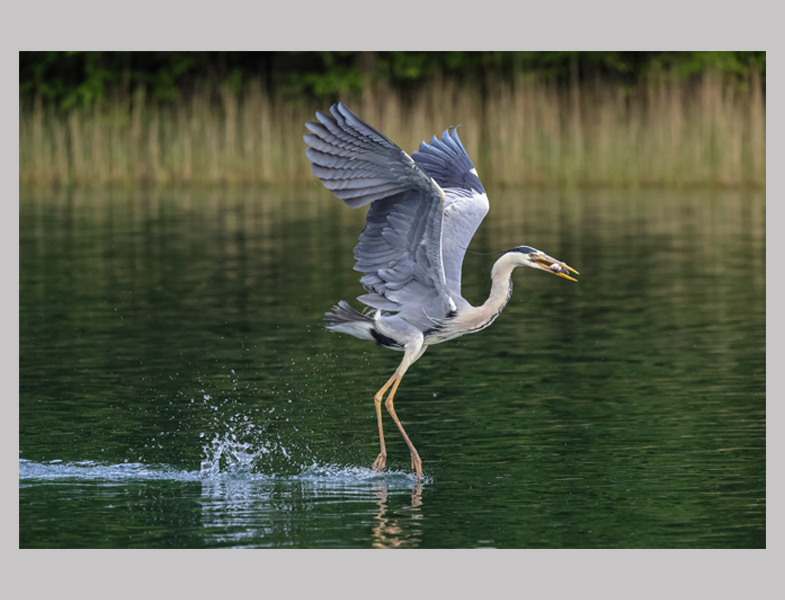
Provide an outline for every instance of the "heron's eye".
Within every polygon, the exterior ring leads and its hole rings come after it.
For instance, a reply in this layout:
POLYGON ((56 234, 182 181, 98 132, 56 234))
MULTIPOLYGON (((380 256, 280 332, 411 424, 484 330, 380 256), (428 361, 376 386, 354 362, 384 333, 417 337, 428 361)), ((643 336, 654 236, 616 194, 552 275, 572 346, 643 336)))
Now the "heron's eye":
POLYGON ((538 257, 536 253, 531 253, 530 252, 529 257, 533 259, 538 257))

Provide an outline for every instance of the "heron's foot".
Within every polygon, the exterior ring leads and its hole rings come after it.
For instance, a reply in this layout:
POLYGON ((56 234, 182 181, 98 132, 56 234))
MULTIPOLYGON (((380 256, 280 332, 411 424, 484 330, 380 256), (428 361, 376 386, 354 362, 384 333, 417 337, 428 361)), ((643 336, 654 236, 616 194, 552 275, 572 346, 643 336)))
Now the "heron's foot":
POLYGON ((422 463, 420 458, 417 452, 411 452, 411 459, 412 469, 416 471, 417 480, 420 481, 422 478, 422 463))
POLYGON ((372 465, 372 470, 375 472, 379 472, 383 471, 386 465, 386 453, 382 451, 377 457, 372 465))

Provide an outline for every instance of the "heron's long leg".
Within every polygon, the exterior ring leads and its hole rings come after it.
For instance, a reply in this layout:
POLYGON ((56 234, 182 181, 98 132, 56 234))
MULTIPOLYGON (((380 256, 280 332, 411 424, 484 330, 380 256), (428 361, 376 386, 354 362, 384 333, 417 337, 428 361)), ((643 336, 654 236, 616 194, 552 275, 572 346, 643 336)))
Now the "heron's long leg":
POLYGON ((410 440, 395 412, 394 408, 393 399, 402 378, 404 374, 400 374, 395 381, 392 389, 385 402, 385 406, 392 417, 411 452, 412 468, 415 469, 418 481, 422 479, 422 464, 418 452, 410 440))
POLYGON ((381 405, 384 394, 398 377, 397 369, 396 371, 383 387, 375 395, 374 400, 376 409, 380 443, 380 453, 372 465, 372 470, 379 472, 385 468, 386 462, 386 451, 383 433, 381 405))

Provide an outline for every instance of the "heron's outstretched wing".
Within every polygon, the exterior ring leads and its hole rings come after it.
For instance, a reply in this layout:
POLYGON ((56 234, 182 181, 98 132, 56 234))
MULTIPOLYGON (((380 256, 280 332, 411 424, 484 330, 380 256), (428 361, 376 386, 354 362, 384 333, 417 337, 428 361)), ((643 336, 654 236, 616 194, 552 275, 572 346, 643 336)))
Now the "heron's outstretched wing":
POLYGON ((442 199, 440 191, 427 174, 402 150, 382 134, 356 116, 342 102, 330 108, 331 116, 320 111, 315 114, 320 123, 308 122, 305 126, 313 133, 304 135, 304 139, 310 147, 305 153, 312 162, 311 169, 325 186, 352 208, 357 208, 367 204, 396 194, 415 190, 442 199))
POLYGON ((307 123, 306 127, 313 133, 303 136, 310 147, 306 152, 312 163, 312 170, 327 188, 354 209, 370 203, 366 225, 355 248, 356 270, 366 274, 360 280, 368 293, 358 298, 366 305, 384 310, 398 311, 407 321, 424 329, 433 325, 432 319, 440 319, 456 307, 447 294, 441 247, 445 196, 439 186, 406 153, 340 103, 330 108, 332 116, 319 112, 315 113, 320 123, 307 123))
POLYGON ((456 128, 445 130, 440 141, 435 135, 430 143, 422 142, 418 150, 412 154, 413 160, 443 189, 446 198, 443 229, 442 252, 448 291, 454 299, 461 298, 461 269, 466 250, 474 234, 489 210, 489 205, 486 193, 478 177, 477 172, 459 138, 456 128))

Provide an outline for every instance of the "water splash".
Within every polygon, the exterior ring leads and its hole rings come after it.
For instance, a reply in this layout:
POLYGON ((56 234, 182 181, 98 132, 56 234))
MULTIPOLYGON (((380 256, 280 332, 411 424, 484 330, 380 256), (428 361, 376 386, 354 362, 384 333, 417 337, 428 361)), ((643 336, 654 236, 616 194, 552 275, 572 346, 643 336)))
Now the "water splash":
MULTIPOLYGON (((312 463, 301 467, 295 474, 264 473, 255 470, 254 463, 257 453, 248 452, 248 444, 221 441, 217 445, 219 449, 203 462, 199 471, 179 470, 168 465, 133 463, 103 464, 93 461, 64 462, 57 460, 41 463, 19 458, 19 482, 67 480, 106 482, 165 480, 169 481, 218 482, 222 481, 253 482, 266 481, 297 482, 309 485, 335 487, 383 483, 391 489, 413 487, 417 482, 414 473, 389 469, 379 474, 369 468, 350 465, 312 463)), ((426 476, 421 483, 427 483, 431 480, 426 476)))
MULTIPOLYGON (((328 485, 344 484, 348 485, 355 484, 371 484, 382 483, 390 489, 408 489, 418 484, 415 474, 411 471, 397 470, 386 470, 380 473, 375 471, 368 467, 335 464, 321 465, 315 463, 304 468, 291 479, 308 483, 319 484, 324 483, 328 485)), ((420 483, 424 484, 432 481, 426 475, 420 483)))
POLYGON ((209 444, 203 446, 204 458, 200 465, 200 477, 265 474, 271 477, 295 473, 303 468, 303 464, 312 461, 312 457, 295 458, 293 453, 279 440, 273 441, 260 439, 260 434, 251 442, 242 441, 235 433, 228 432, 221 435, 216 434, 209 444))
POLYGON ((299 482, 306 485, 348 486, 382 482, 405 488, 417 483, 413 472, 389 470, 379 473, 368 468, 319 460, 306 445, 286 446, 277 434, 275 439, 270 439, 271 435, 259 429, 248 428, 238 435, 234 425, 230 425, 229 430, 221 434, 215 434, 209 442, 202 445, 203 458, 198 470, 183 470, 164 464, 147 464, 141 461, 109 464, 92 461, 65 462, 58 460, 40 463, 19 458, 19 479, 43 481, 65 479, 104 481, 157 480, 201 481, 205 483, 226 481, 249 482, 268 481, 299 482))
POLYGON ((202 446, 205 457, 201 464, 199 475, 203 478, 213 477, 224 474, 248 475, 253 473, 255 466, 262 455, 271 451, 267 446, 261 445, 257 451, 252 451, 252 444, 239 441, 234 433, 224 433, 223 437, 216 435, 209 445, 202 446))
POLYGON ((414 473, 406 471, 389 470, 379 473, 367 467, 332 463, 321 464, 315 457, 301 451, 291 451, 280 441, 263 441, 257 440, 253 443, 240 441, 234 433, 224 433, 223 437, 216 434, 209 445, 202 446, 205 457, 201 464, 200 477, 204 479, 215 478, 258 478, 281 479, 306 482, 364 482, 383 481, 417 482, 414 473))

